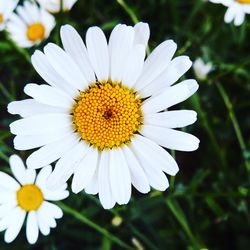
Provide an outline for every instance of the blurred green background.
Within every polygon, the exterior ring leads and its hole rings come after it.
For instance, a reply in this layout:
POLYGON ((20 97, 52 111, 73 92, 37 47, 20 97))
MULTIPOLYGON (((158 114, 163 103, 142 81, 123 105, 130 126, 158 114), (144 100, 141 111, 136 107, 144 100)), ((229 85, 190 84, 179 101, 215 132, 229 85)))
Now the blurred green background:
MULTIPOLYGON (((194 61, 198 56, 214 64, 214 70, 205 81, 200 82, 200 88, 197 94, 178 107, 198 111, 198 120, 196 124, 185 129, 199 137, 201 141, 199 150, 192 153, 175 152, 180 171, 175 178, 170 179, 171 187, 164 193, 153 191, 148 195, 142 195, 133 189, 133 197, 127 206, 117 206, 111 210, 105 210, 101 207, 97 198, 86 194, 72 195, 63 202, 64 216, 48 237, 40 236, 37 244, 30 247, 25 241, 25 228, 14 242, 8 245, 3 242, 3 232, 0 236, 0 249, 42 249, 46 250, 67 249, 141 249, 186 249, 245 250, 250 249, 250 218, 249 209, 250 153, 249 149, 250 133, 250 16, 246 18, 244 24, 238 28, 224 22, 225 7, 200 0, 139 0, 121 1, 79 0, 69 13, 56 14, 57 25, 49 40, 60 44, 59 29, 62 24, 70 23, 78 30, 83 38, 88 26, 98 25, 102 27, 107 35, 117 23, 134 24, 138 20, 148 22, 151 29, 151 36, 149 44, 151 50, 165 39, 173 39, 179 45, 177 55, 187 54, 194 61), (111 221, 115 218, 122 218, 122 223, 117 227, 111 221)), ((18 48, 9 39, 3 31, 0 36, 0 169, 8 172, 8 157, 13 153, 17 153, 26 159, 30 152, 14 152, 12 143, 13 137, 10 133, 8 125, 17 118, 7 113, 6 106, 10 101, 24 99, 23 89, 24 85, 31 82, 44 83, 32 67, 29 58, 36 48, 27 50, 18 48)), ((184 77, 195 78, 192 68, 184 77)), ((37 48, 42 49, 46 42, 37 48)))

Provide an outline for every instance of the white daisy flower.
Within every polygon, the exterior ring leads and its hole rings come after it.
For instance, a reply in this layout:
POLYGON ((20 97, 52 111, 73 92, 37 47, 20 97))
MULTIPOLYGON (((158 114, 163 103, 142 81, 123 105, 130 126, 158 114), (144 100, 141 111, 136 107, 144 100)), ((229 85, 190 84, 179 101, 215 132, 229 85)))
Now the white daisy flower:
POLYGON ((49 37, 50 34, 55 25, 55 20, 52 15, 42 8, 40 8, 35 4, 28 1, 25 1, 23 6, 18 6, 16 10, 18 14, 13 14, 10 18, 7 24, 6 28, 9 33, 11 38, 21 47, 30 47, 38 44, 49 37))
MULTIPOLYGON (((60 12, 61 6, 61 0, 37 0, 37 1, 41 6, 47 10, 52 13, 56 13, 60 12)), ((69 11, 78 0, 62 0, 62 10, 66 12, 67 11, 69 11)))
POLYGON ((18 0, 0 0, 0 31, 4 29, 5 27, 5 25, 12 13, 16 7, 18 2, 18 0))
POLYGON ((204 62, 201 58, 197 58, 199 59, 196 59, 193 65, 194 72, 196 76, 199 80, 204 80, 206 79, 208 74, 212 71, 213 67, 212 63, 208 62, 210 63, 204 63, 204 62))
POLYGON ((14 145, 16 149, 25 150, 42 147, 29 156, 27 163, 29 168, 39 168, 57 160, 55 169, 48 181, 48 187, 54 188, 63 183, 73 174, 72 188, 73 192, 77 193, 84 189, 87 194, 98 194, 104 208, 111 208, 116 204, 127 204, 131 195, 131 182, 138 191, 145 193, 150 192, 150 186, 161 191, 168 189, 169 183, 164 173, 175 175, 178 171, 178 167, 174 159, 164 148, 185 151, 192 151, 198 148, 199 140, 192 135, 174 129, 193 124, 196 120, 196 113, 190 110, 176 111, 165 110, 187 99, 199 88, 196 80, 186 80, 171 87, 193 64, 187 56, 180 56, 172 59, 177 47, 171 39, 160 44, 144 62, 145 52, 149 36, 149 26, 144 23, 139 23, 133 27, 119 24, 113 29, 108 42, 102 30, 98 27, 89 28, 86 35, 86 46, 77 32, 72 26, 66 25, 61 28, 61 37, 64 49, 51 43, 44 47, 44 52, 36 51, 32 57, 32 62, 34 67, 40 75, 49 85, 26 84, 24 92, 32 98, 13 102, 8 105, 9 112, 13 114, 19 114, 24 118, 14 122, 10 125, 11 132, 16 135, 14 145))
POLYGON ((225 15, 225 17, 224 19, 226 23, 229 23, 233 21, 235 26, 239 26, 243 23, 245 18, 245 14, 250 14, 250 0, 209 0, 210 2, 223 4, 224 6, 228 7, 228 9, 225 15))
POLYGON ((37 176, 35 170, 31 169, 26 169, 20 157, 16 155, 12 155, 10 158, 10 164, 11 170, 16 179, 15 179, 3 172, 0 172, 0 232, 5 230, 4 240, 8 243, 12 242, 18 235, 25 220, 26 215, 27 213, 26 232, 27 239, 30 244, 34 244, 38 240, 39 230, 44 235, 48 235, 50 232, 50 228, 56 227, 56 220, 63 216, 62 210, 57 206, 47 201, 53 201, 65 199, 70 194, 66 189, 67 185, 65 184, 53 191, 47 189, 46 184, 49 175, 51 174, 52 170, 51 166, 44 167, 37 176))

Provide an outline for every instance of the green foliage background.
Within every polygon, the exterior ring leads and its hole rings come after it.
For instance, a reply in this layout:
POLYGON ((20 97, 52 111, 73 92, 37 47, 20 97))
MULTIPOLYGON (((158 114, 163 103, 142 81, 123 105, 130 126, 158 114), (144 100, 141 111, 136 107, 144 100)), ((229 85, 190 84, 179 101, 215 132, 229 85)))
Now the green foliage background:
MULTIPOLYGON (((57 25, 49 40, 60 44, 59 29, 62 24, 71 23, 83 36, 89 26, 100 25, 108 35, 116 23, 133 24, 138 19, 149 23, 151 29, 150 48, 152 49, 165 39, 174 39, 179 46, 178 55, 186 54, 194 61, 198 56, 214 64, 215 68, 206 81, 200 82, 200 88, 197 94, 179 106, 180 108, 193 109, 198 112, 198 123, 185 129, 200 137, 201 142, 199 150, 192 153, 175 152, 180 171, 175 178, 171 178, 171 187, 164 193, 153 191, 148 195, 141 195, 133 189, 133 197, 127 206, 117 206, 112 210, 105 210, 101 207, 97 198, 86 194, 72 195, 60 205, 65 211, 64 218, 58 221, 58 225, 48 237, 40 236, 37 245, 29 246, 26 242, 24 228, 13 244, 4 244, 2 232, 0 236, 0 249, 42 249, 46 250, 67 249, 158 249, 211 249, 222 250, 249 249, 250 241, 249 187, 250 175, 250 154, 249 150, 250 134, 250 24, 250 15, 241 27, 237 28, 230 24, 225 24, 223 20, 225 11, 225 7, 200 0, 133 0, 121 1, 79 0, 71 12, 56 15, 57 25), (118 227, 113 226, 111 222, 114 216, 120 216, 124 222, 118 227)), ((2 171, 9 172, 8 158, 12 153, 17 153, 26 159, 30 152, 16 152, 13 148, 12 139, 8 125, 17 118, 8 114, 5 108, 10 101, 24 99, 23 88, 25 84, 31 82, 44 83, 30 64, 30 56, 36 48, 27 50, 18 48, 8 38, 7 34, 1 32, 0 37, 0 165, 2 171)), ((193 78, 193 71, 191 69, 184 77, 193 78)), ((37 49, 42 49, 45 44, 41 44, 37 49)))

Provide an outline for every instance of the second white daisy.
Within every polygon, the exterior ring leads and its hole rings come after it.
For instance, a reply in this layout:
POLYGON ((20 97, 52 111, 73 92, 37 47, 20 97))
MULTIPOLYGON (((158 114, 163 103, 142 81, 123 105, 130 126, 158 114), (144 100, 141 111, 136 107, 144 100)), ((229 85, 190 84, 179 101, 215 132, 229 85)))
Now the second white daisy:
POLYGON ((0 31, 4 29, 6 23, 13 12, 16 6, 17 6, 18 0, 0 0, 0 31))
MULTIPOLYGON (((50 12, 54 13, 58 13, 60 11, 61 7, 61 0, 37 0, 38 3, 44 8, 50 12)), ((78 0, 62 0, 62 10, 65 11, 69 11, 78 0)))

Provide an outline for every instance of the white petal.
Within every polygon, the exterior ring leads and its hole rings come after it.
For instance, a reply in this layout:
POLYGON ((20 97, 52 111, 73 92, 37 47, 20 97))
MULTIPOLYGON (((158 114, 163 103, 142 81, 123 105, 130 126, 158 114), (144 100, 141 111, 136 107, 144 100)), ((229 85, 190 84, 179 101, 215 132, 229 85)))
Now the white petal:
POLYGON ((87 50, 83 42, 83 41, 78 33, 72 26, 68 25, 64 25, 61 29, 61 33, 60 31, 63 46, 66 52, 70 55, 84 75, 88 82, 91 83, 95 82, 95 75, 90 63, 87 52, 87 50))
POLYGON ((34 54, 32 55, 31 59, 33 66, 38 73, 46 82, 52 86, 60 89, 67 93, 71 96, 74 97, 78 95, 78 92, 76 87, 74 87, 73 83, 69 82, 68 82, 59 74, 56 71, 49 62, 48 58, 40 51, 36 50, 34 54))
POLYGON ((43 167, 50 164, 50 163, 55 161, 74 146, 79 140, 79 136, 73 133, 55 142, 44 146, 30 155, 27 160, 27 164, 28 168, 32 168, 35 169, 43 167))
POLYGON ((136 81, 140 75, 142 71, 144 62, 145 54, 145 48, 141 45, 135 45, 130 51, 126 59, 123 63, 122 70, 123 74, 121 79, 123 84, 129 87, 133 87, 136 81))
POLYGON ((102 205, 105 209, 111 209, 115 204, 115 200, 112 194, 111 188, 109 180, 110 173, 109 169, 110 161, 110 152, 108 151, 102 151, 99 164, 98 180, 99 186, 99 198, 102 205))
POLYGON ((131 179, 128 165, 127 164, 126 160, 122 151, 119 147, 118 149, 112 149, 110 153, 110 183, 113 196, 117 203, 121 205, 123 204, 127 204, 130 199, 131 195, 131 179))
POLYGON ((89 146, 83 141, 81 141, 76 144, 57 161, 59 162, 57 162, 54 170, 50 176, 47 183, 47 187, 52 190, 54 190, 58 188, 66 182, 73 173, 75 166, 79 164, 79 163, 84 157, 87 153, 89 149, 89 146))
POLYGON ((22 160, 18 155, 12 155, 9 159, 10 167, 13 174, 18 181, 22 184, 26 184, 26 169, 22 160))
POLYGON ((0 172, 0 187, 3 187, 12 191, 15 191, 19 189, 20 187, 20 185, 16 182, 14 178, 10 177, 10 176, 3 172, 0 172))
POLYGON ((93 177, 95 173, 97 167, 99 154, 98 155, 98 151, 96 148, 90 147, 87 153, 87 154, 81 161, 77 167, 74 172, 74 176, 72 182, 72 190, 74 193, 78 193, 81 191, 89 184, 93 177))
POLYGON ((192 65, 192 63, 188 56, 179 56, 170 62, 169 66, 164 70, 162 74, 161 74, 154 80, 139 92, 144 97, 146 97, 160 93, 165 89, 173 84, 184 74, 189 70, 192 65))
POLYGON ((194 80, 186 80, 182 82, 166 89, 161 93, 159 95, 153 96, 145 101, 142 106, 144 114, 145 113, 153 113, 158 112, 170 107, 183 101, 190 97, 198 88, 198 83, 194 80))
MULTIPOLYGON (((9 215, 12 211, 17 205, 17 203, 16 199, 12 199, 14 200, 12 202, 4 203, 0 205, 0 218, 2 218, 9 215)), ((1 196, 2 195, 2 191, 0 188, 1 192, 1 196)))
POLYGON ((132 47, 134 39, 134 29, 130 26, 119 24, 112 30, 109 41, 110 64, 110 76, 112 81, 116 81, 119 82, 122 80, 122 76, 124 61, 132 47))
POLYGON ((63 108, 58 107, 54 107, 47 105, 39 103, 33 99, 25 99, 27 100, 18 101, 14 101, 8 104, 8 112, 11 114, 18 114, 23 117, 28 117, 34 115, 45 113, 65 113, 65 109, 63 108))
POLYGON ((236 10, 235 6, 230 6, 227 11, 225 15, 224 20, 227 24, 228 23, 232 22, 236 15, 237 10, 236 10))
POLYGON ((135 156, 128 146, 124 145, 122 149, 128 165, 130 170, 131 177, 131 181, 133 185, 139 192, 144 193, 148 193, 150 190, 150 186, 146 175, 142 167, 139 163, 135 156))
POLYGON ((29 117, 18 120, 10 124, 10 127, 11 133, 18 135, 36 135, 50 133, 54 131, 67 128, 72 127, 72 117, 71 115, 63 114, 40 114, 33 116, 29 117))
POLYGON ((143 47, 146 47, 149 39, 150 33, 149 25, 147 23, 139 22, 134 27, 135 36, 134 39, 134 44, 141 44, 145 46, 143 47))
POLYGON ((181 110, 177 111, 167 111, 158 113, 150 114, 145 114, 143 118, 143 123, 146 125, 153 125, 165 127, 170 128, 179 128, 187 126, 194 123, 197 119, 197 114, 195 111, 189 110, 181 110))
POLYGON ((46 215, 47 215, 46 210, 46 204, 44 207, 44 203, 43 203, 37 212, 37 214, 38 226, 42 234, 46 236, 49 235, 50 231, 50 226, 49 226, 47 221, 48 219, 46 215))
POLYGON ((199 139, 192 135, 184 132, 171 129, 167 128, 160 127, 148 125, 144 125, 140 133, 146 137, 147 137, 154 141, 158 144, 164 147, 175 150, 186 151, 192 151, 196 150, 199 146, 199 139))
POLYGON ((136 138, 134 138, 131 144, 131 148, 136 157, 140 164, 143 168, 147 176, 150 185, 155 189, 160 191, 164 191, 169 187, 169 183, 167 178, 165 175, 154 163, 152 165, 152 161, 148 161, 151 152, 145 152, 137 143, 136 138))
POLYGON ((27 218, 26 231, 26 235, 27 239, 30 244, 35 244, 38 238, 39 232, 38 227, 38 223, 37 219, 36 212, 32 211, 30 213, 29 211, 27 218))
POLYGON ((28 95, 35 99, 37 102, 57 107, 65 108, 65 112, 70 112, 75 102, 74 101, 71 97, 61 90, 47 85, 27 84, 24 89, 24 92, 28 95))
POLYGON ((240 10, 242 11, 239 11, 235 17, 234 23, 236 26, 240 26, 244 21, 245 17, 245 13, 244 10, 240 10))
POLYGON ((92 27, 88 29, 86 36, 86 42, 88 54, 93 68, 97 77, 100 82, 109 80, 109 55, 107 41, 105 36, 102 30, 98 27, 92 27))
POLYGON ((27 169, 26 172, 26 184, 33 184, 35 180, 36 176, 36 171, 32 169, 27 169))
POLYGON ((136 144, 140 147, 142 151, 147 152, 149 153, 145 155, 145 160, 149 162, 151 164, 156 166, 156 167, 170 175, 175 176, 179 169, 177 164, 173 157, 165 150, 154 142, 142 136, 138 135, 136 137, 136 144))
POLYGON ((20 231, 24 222, 25 217, 26 213, 26 212, 18 207, 15 210, 16 212, 12 214, 13 218, 15 218, 13 222, 11 224, 7 229, 4 236, 4 240, 7 244, 8 243, 12 242, 16 238, 20 231))
POLYGON ((177 47, 176 43, 171 40, 167 40, 156 47, 146 60, 143 69, 141 76, 138 80, 135 85, 136 89, 140 90, 146 86, 162 73, 166 68, 170 62, 177 48, 177 47))
POLYGON ((63 214, 62 210, 61 209, 61 208, 54 204, 46 201, 44 201, 44 207, 46 207, 46 209, 50 215, 51 216, 56 219, 58 219, 62 218, 63 214))
POLYGON ((80 90, 84 90, 88 85, 88 83, 84 76, 76 64, 70 56, 62 49, 58 46, 52 43, 47 44, 44 49, 45 54, 53 68, 66 80, 76 88, 80 90))
POLYGON ((97 194, 99 190, 98 181, 98 165, 97 168, 92 179, 88 185, 86 187, 84 191, 88 194, 96 195, 97 194))

